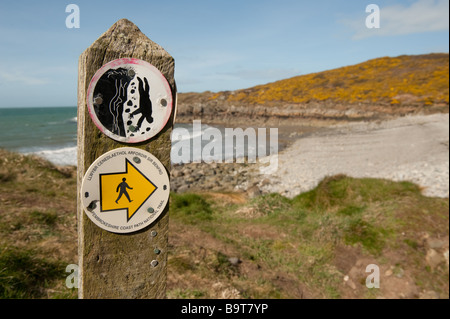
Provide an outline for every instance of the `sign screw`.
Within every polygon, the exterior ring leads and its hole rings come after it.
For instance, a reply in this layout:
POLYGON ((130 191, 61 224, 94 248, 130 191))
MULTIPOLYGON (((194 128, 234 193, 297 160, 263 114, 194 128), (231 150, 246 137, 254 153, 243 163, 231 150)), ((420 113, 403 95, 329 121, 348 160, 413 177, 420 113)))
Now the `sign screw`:
POLYGON ((94 104, 99 105, 101 105, 103 103, 103 99, 99 96, 98 96, 94 98, 94 104))
POLYGON ((158 236, 157 235, 157 232, 154 230, 151 231, 151 236, 154 237, 158 236))
POLYGON ((150 207, 147 209, 148 213, 153 214, 154 213, 154 209, 151 207, 150 207))
POLYGON ((141 161, 139 157, 134 157, 133 160, 135 163, 139 164, 141 161))

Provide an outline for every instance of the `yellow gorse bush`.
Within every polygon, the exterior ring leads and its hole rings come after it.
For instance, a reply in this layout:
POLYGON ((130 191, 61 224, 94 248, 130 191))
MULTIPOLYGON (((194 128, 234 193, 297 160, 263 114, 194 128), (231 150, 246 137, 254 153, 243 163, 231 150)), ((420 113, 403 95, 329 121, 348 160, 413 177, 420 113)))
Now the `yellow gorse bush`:
MULTIPOLYGON (((407 96, 414 101, 429 105, 437 103, 449 103, 449 54, 430 54, 417 56, 384 57, 367 61, 363 63, 322 72, 299 76, 235 92, 227 96, 227 102, 240 102, 252 104, 264 104, 272 102, 304 103, 329 100, 344 103, 356 103, 387 102, 393 105, 400 104, 403 96, 407 96)), ((217 93, 210 98, 217 99, 222 93, 217 93)))

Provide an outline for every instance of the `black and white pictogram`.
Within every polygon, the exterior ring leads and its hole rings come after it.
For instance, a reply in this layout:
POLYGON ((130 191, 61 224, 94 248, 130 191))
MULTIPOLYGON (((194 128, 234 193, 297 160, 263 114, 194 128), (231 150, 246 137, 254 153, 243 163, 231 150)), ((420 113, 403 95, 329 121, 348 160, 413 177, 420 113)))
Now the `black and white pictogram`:
POLYGON ((150 139, 161 131, 168 121, 172 112, 172 95, 170 87, 164 76, 152 65, 144 61, 137 59, 124 58, 109 62, 96 72, 89 86, 87 100, 88 109, 92 119, 98 128, 109 137, 122 142, 137 143, 150 139))

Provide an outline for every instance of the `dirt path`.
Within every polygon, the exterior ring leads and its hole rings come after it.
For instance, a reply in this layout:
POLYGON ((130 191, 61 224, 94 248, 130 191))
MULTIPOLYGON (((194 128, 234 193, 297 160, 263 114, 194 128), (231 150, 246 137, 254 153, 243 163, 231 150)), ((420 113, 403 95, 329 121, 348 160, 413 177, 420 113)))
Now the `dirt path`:
POLYGON ((291 197, 315 187, 327 175, 344 174, 354 177, 368 177, 383 178, 399 181, 405 180, 414 182, 424 188, 423 193, 428 196, 449 197, 449 114, 436 114, 424 116, 409 116, 379 123, 356 123, 336 125, 329 130, 312 135, 298 140, 287 149, 279 154, 278 170, 273 174, 266 177, 271 181, 261 188, 269 192, 278 192, 286 196, 291 197))

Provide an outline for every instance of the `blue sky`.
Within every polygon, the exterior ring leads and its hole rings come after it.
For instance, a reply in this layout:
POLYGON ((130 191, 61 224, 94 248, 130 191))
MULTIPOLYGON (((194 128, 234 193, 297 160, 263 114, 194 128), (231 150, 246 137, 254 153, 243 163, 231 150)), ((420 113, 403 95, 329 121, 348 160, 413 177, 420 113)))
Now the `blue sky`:
POLYGON ((176 68, 175 75, 179 92, 193 92, 231 90, 245 88, 290 77, 354 64, 382 56, 396 56, 404 54, 422 54, 434 52, 449 52, 449 0, 323 0, 311 1, 289 0, 180 0, 164 1, 160 0, 94 1, 21 1, 0 1, 0 107, 49 106, 75 106, 77 102, 77 72, 79 55, 117 20, 127 18, 136 24, 150 39, 164 47, 175 58, 176 68), (366 6, 372 3, 379 5, 381 21, 379 29, 366 29, 365 18, 370 14, 365 12, 366 6), (80 28, 66 28, 66 6, 72 3, 78 5, 80 12, 80 28))

